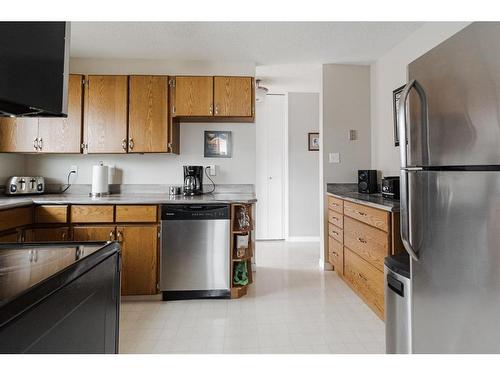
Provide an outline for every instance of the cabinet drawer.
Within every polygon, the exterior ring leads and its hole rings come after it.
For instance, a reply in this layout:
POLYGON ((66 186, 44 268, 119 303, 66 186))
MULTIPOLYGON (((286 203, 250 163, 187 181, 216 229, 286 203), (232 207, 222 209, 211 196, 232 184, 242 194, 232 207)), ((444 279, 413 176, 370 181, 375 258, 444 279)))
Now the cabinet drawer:
POLYGON ((116 238, 115 230, 115 226, 74 226, 73 229, 73 241, 114 241, 116 238))
POLYGON ((7 230, 27 225, 32 224, 33 220, 33 207, 24 207, 22 208, 17 208, 8 210, 0 211, 0 231, 7 230))
POLYGON ((389 228, 389 214, 388 212, 376 209, 362 205, 346 201, 344 204, 344 215, 349 216, 386 232, 388 232, 389 228))
POLYGON ((72 205, 70 210, 71 214, 71 222, 76 223, 110 223, 114 221, 114 205, 72 205))
POLYGON ((329 210, 328 213, 328 220, 330 223, 335 225, 339 227, 339 228, 343 228, 343 215, 338 212, 331 210, 329 210))
POLYGON ((336 211, 342 214, 343 212, 343 200, 330 196, 328 196, 328 208, 332 210, 336 211))
POLYGON ((140 222, 157 222, 157 206, 151 205, 116 205, 116 222, 124 223, 125 222, 135 223, 140 222))
POLYGON ((15 242, 19 242, 19 234, 16 230, 15 232, 12 232, 5 234, 0 235, 0 243, 15 242))
POLYGON ((67 219, 68 205, 43 205, 35 207, 35 223, 66 223, 67 219))
POLYGON ((344 274, 345 278, 350 285, 375 312, 382 320, 384 317, 384 273, 378 270, 346 247, 344 249, 344 274))
POLYGON ((343 233, 342 229, 339 228, 329 223, 328 229, 329 228, 328 232, 329 236, 343 244, 343 233))
POLYGON ((329 261, 337 272, 342 275, 343 273, 343 248, 342 244, 331 237, 329 237, 329 261))
POLYGON ((344 245, 370 263, 378 269, 383 272, 384 268, 384 258, 390 254, 389 238, 389 234, 385 232, 350 218, 346 216, 345 220, 344 233, 344 245))
POLYGON ((29 229, 25 231, 25 242, 50 242, 69 241, 71 240, 70 231, 69 227, 59 227, 55 228, 41 228, 29 229))

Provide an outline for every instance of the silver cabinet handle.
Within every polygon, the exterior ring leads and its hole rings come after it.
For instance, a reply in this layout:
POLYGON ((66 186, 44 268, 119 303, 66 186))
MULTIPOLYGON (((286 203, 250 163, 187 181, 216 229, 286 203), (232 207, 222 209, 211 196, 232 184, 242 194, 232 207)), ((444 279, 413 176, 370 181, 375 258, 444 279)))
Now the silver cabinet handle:
POLYGON ((122 243, 123 241, 123 235, 121 231, 118 231, 117 234, 117 239, 119 243, 122 243))
POLYGON ((212 115, 213 113, 213 105, 210 105, 209 110, 209 114, 212 115))
POLYGON ((123 138, 122 141, 122 149, 126 151, 127 149, 127 142, 126 138, 123 138))
POLYGON ((219 107, 217 104, 215 107, 215 114, 218 115, 219 113, 219 107))
POLYGON ((400 225, 401 231, 401 239, 406 250, 415 261, 419 261, 418 251, 412 247, 409 237, 409 218, 408 201, 409 197, 408 180, 408 173, 422 168, 409 168, 407 162, 407 126, 406 121, 407 117, 406 108, 408 96, 412 88, 415 88, 421 102, 421 113, 423 138, 423 163, 427 164, 429 160, 428 139, 428 125, 427 100, 425 92, 423 88, 416 80, 412 80, 405 87, 401 95, 399 105, 398 120, 400 143, 400 157, 401 161, 400 184, 401 193, 400 196, 400 209, 401 221, 400 225))
POLYGON ((133 150, 134 146, 134 143, 133 138, 129 138, 129 146, 130 150, 133 150))
POLYGON ((113 241, 114 235, 113 231, 112 230, 109 234, 109 240, 112 241, 113 241))
POLYGON ((35 138, 33 142, 33 146, 35 150, 38 150, 38 138, 39 137, 35 138))
POLYGON ((366 243, 368 242, 364 239, 360 237, 358 237, 357 240, 362 243, 366 243))
POLYGON ((43 148, 43 138, 40 138, 39 141, 39 150, 41 151, 43 148))

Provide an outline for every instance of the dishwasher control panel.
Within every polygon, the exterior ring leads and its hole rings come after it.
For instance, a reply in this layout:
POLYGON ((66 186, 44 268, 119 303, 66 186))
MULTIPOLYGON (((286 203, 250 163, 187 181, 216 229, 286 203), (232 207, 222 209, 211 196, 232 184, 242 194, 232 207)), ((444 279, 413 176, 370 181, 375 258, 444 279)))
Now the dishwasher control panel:
POLYGON ((161 210, 161 220, 226 220, 230 219, 230 206, 227 204, 171 204, 167 205, 162 205, 161 210))

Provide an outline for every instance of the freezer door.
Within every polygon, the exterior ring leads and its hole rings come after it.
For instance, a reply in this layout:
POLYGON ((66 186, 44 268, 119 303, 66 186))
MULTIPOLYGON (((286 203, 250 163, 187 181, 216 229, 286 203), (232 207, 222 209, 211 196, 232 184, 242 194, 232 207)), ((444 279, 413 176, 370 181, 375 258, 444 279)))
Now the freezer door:
POLYGON ((418 254, 418 261, 412 259, 411 266, 412 288, 412 348, 414 353, 500 353, 500 326, 498 322, 500 311, 500 172, 429 172, 422 171, 408 173, 409 190, 408 211, 410 218, 410 229, 418 254))
POLYGON ((499 150, 500 140, 500 23, 496 22, 473 23, 410 64, 408 68, 409 81, 416 80, 425 92, 427 103, 428 130, 423 129, 426 120, 421 118, 421 100, 417 95, 416 90, 412 90, 408 98, 408 165, 415 166, 500 165, 500 154, 499 150), (425 152, 428 147, 428 160, 425 152))

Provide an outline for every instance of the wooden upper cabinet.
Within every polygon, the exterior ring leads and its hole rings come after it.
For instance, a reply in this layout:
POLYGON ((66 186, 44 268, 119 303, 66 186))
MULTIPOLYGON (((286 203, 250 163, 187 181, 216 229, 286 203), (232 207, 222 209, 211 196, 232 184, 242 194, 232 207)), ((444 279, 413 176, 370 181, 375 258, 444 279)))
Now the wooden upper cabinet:
POLYGON ((68 93, 68 118, 39 118, 39 124, 40 152, 47 153, 81 153, 81 144, 83 113, 83 82, 84 76, 71 74, 69 78, 68 93))
POLYGON ((168 152, 169 134, 168 101, 168 76, 129 76, 129 129, 128 152, 135 153, 162 152, 168 152))
POLYGON ((213 77, 209 76, 177 76, 175 79, 175 88, 173 91, 173 116, 213 116, 213 77))
POLYGON ((36 142, 38 137, 38 118, 26 118, 20 117, 16 118, 6 117, 0 117, 0 152, 13 152, 26 153, 37 152, 36 142))
POLYGON ((87 77, 87 84, 85 88, 85 117, 84 136, 86 147, 85 152, 90 153, 123 153, 127 152, 127 122, 128 112, 127 107, 128 93, 128 76, 117 76, 109 75, 103 76, 91 75, 87 77))
POLYGON ((214 77, 214 105, 215 103, 214 115, 223 117, 228 116, 247 117, 252 116, 253 98, 253 79, 250 77, 214 77))

